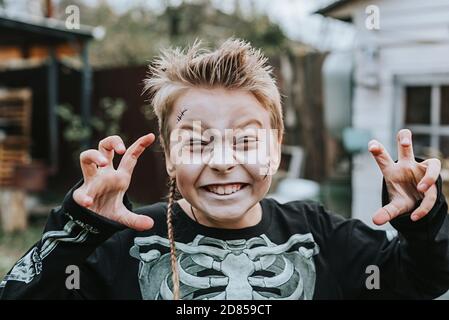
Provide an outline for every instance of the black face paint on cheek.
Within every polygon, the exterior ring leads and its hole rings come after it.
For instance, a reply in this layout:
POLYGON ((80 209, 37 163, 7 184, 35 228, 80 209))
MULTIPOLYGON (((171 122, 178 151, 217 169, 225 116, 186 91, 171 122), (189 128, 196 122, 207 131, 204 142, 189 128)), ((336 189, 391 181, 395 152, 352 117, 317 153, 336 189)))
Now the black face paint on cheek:
POLYGON ((177 123, 181 120, 187 110, 188 109, 183 109, 177 116, 177 123))
POLYGON ((271 165, 270 161, 267 166, 267 170, 266 174, 263 179, 264 180, 267 178, 269 170, 270 170, 270 163, 271 165))

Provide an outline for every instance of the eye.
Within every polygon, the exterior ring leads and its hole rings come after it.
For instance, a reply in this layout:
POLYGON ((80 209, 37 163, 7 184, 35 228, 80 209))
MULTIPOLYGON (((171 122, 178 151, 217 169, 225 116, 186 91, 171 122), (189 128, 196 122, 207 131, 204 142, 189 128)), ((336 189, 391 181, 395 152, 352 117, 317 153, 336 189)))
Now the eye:
POLYGON ((206 141, 197 139, 191 138, 188 143, 189 146, 192 147, 196 146, 201 145, 201 147, 202 147, 208 144, 206 141))
POLYGON ((242 136, 244 137, 234 138, 234 147, 239 150, 243 150, 246 151, 255 144, 258 140, 257 138, 249 136, 242 136))

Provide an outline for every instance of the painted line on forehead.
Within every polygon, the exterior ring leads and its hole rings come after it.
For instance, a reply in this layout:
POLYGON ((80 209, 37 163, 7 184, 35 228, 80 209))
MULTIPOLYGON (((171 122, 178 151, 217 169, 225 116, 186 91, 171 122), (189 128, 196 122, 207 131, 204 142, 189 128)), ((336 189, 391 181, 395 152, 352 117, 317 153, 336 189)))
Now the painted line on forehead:
POLYGON ((181 122, 181 120, 184 115, 188 110, 189 109, 185 108, 184 109, 180 111, 180 112, 177 116, 177 124, 180 120, 181 122))

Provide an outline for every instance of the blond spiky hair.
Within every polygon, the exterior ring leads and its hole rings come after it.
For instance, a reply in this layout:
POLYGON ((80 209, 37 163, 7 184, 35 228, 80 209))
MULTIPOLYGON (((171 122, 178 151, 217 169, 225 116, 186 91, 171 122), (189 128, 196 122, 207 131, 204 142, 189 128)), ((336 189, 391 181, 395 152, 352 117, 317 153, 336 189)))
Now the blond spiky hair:
POLYGON ((179 48, 163 50, 160 56, 150 65, 148 77, 144 81, 144 91, 148 94, 159 124, 160 136, 162 146, 167 151, 165 142, 169 143, 169 136, 168 119, 174 102, 186 89, 194 87, 222 87, 228 89, 237 89, 246 90, 254 95, 259 101, 271 114, 271 124, 273 128, 278 129, 279 137, 281 142, 284 129, 280 95, 272 74, 272 69, 267 63, 267 59, 259 50, 252 47, 249 43, 242 40, 232 38, 227 40, 215 51, 211 51, 202 47, 200 41, 196 41, 186 52, 179 48))

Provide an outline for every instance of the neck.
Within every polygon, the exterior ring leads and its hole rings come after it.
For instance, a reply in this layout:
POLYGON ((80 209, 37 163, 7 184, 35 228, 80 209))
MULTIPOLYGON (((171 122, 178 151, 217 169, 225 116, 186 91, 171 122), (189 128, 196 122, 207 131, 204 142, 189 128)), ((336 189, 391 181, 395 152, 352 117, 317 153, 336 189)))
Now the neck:
POLYGON ((205 226, 210 227, 228 229, 239 229, 253 226, 260 222, 262 215, 262 209, 259 202, 258 202, 252 207, 247 211, 240 216, 242 217, 238 219, 228 220, 220 220, 214 219, 193 206, 184 199, 180 199, 178 202, 181 207, 187 214, 190 218, 205 226))

